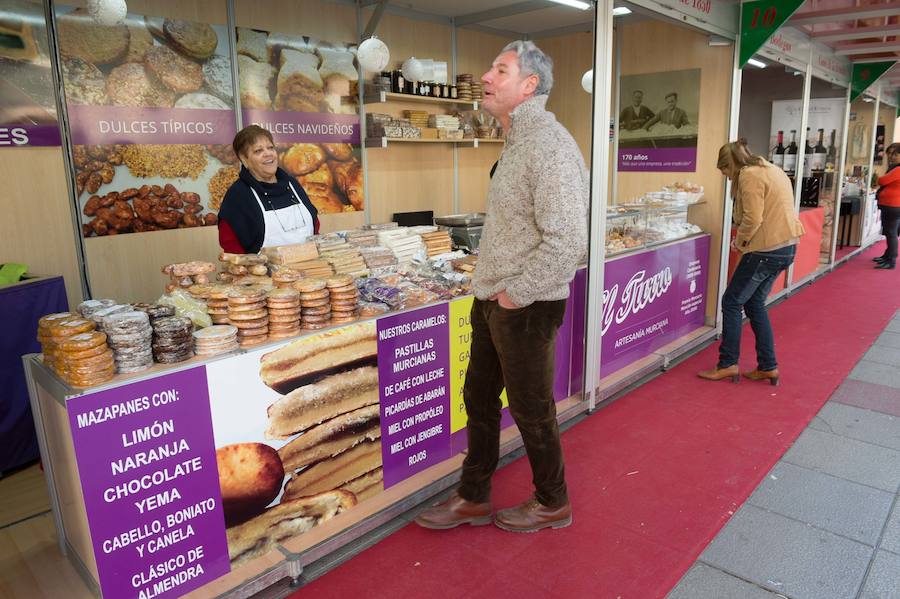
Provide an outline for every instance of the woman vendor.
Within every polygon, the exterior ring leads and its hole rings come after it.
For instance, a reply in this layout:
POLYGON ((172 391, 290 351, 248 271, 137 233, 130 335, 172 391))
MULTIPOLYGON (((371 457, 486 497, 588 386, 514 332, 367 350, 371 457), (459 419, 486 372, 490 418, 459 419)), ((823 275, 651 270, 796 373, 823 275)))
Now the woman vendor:
POLYGON ((257 253, 264 247, 301 243, 318 232, 319 226, 317 211, 299 182, 278 165, 278 157, 271 132, 256 125, 251 125, 238 132, 233 141, 232 146, 242 165, 238 180, 233 183, 226 193, 218 215, 219 242, 222 249, 230 253, 257 253))

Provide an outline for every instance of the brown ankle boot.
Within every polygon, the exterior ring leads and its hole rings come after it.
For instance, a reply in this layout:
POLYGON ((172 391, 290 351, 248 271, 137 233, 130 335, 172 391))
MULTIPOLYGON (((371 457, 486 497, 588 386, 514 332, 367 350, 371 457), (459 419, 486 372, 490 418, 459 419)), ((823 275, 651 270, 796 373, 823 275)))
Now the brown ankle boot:
POLYGON ((733 383, 738 383, 740 380, 740 375, 738 365, 736 364, 725 368, 719 368, 717 367, 713 369, 699 372, 698 376, 703 379, 716 381, 730 378, 733 383))
POLYGON ((418 525, 430 529, 451 529, 463 524, 469 524, 475 526, 486 525, 492 523, 492 507, 490 503, 476 503, 465 500, 455 490, 446 501, 436 504, 420 513, 415 520, 418 525))
POLYGON ((569 526, 572 522, 572 509, 569 503, 557 508, 553 508, 545 506, 533 498, 519 505, 502 510, 497 513, 494 520, 496 526, 504 530, 512 532, 534 532, 546 528, 561 528, 569 526))
POLYGON ((751 380, 768 380, 772 386, 777 386, 779 383, 779 371, 775 369, 768 371, 756 370, 745 372, 744 371, 743 376, 751 380))

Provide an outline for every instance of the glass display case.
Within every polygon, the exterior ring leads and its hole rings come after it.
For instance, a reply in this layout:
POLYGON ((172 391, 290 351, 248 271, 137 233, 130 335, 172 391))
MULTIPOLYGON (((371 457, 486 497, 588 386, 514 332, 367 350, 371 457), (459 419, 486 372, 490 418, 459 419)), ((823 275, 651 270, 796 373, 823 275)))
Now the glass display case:
POLYGON ((686 238, 701 233, 700 227, 688 222, 688 204, 680 202, 651 202, 647 203, 611 206, 607 212, 606 227, 606 256, 614 256, 686 238))

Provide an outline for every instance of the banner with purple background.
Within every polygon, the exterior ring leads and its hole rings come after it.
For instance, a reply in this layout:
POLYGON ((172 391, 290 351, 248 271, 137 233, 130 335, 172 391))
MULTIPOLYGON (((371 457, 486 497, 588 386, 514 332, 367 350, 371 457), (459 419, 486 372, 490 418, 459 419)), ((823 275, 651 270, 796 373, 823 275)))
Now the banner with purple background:
POLYGON ((670 245, 609 261, 605 264, 603 301, 604 305, 601 336, 601 376, 606 376, 650 354, 657 349, 704 325, 709 261, 710 235, 703 235, 670 245))
POLYGON ((86 105, 70 104, 68 108, 72 141, 73 145, 150 144, 214 144, 231 145, 236 132, 235 116, 233 110, 185 108, 166 108, 86 105))
POLYGON ((324 112, 306 112, 270 111, 245 108, 242 112, 244 125, 256 124, 271 131, 276 142, 283 143, 346 143, 354 145, 360 145, 360 120, 358 115, 336 114, 324 112))
POLYGON ((67 408, 102 594, 106 597, 178 597, 230 571, 210 412, 206 368, 199 367, 69 399, 67 408))
POLYGON ((450 439, 449 308, 447 302, 437 305, 379 319, 377 323, 379 386, 381 417, 384 484, 386 488, 450 457, 450 439))

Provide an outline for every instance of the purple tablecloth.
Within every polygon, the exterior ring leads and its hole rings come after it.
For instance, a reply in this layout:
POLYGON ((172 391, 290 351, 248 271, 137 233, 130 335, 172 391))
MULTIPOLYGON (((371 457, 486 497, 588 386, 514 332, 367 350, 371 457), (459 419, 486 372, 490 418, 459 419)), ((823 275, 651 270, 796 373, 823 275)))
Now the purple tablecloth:
POLYGON ((40 457, 21 356, 25 354, 40 352, 40 347, 36 338, 37 324, 40 317, 53 312, 67 311, 68 307, 63 277, 51 277, 0 288, 0 319, 3 323, 3 333, 0 337, 0 417, 0 472, 14 468, 40 457))

